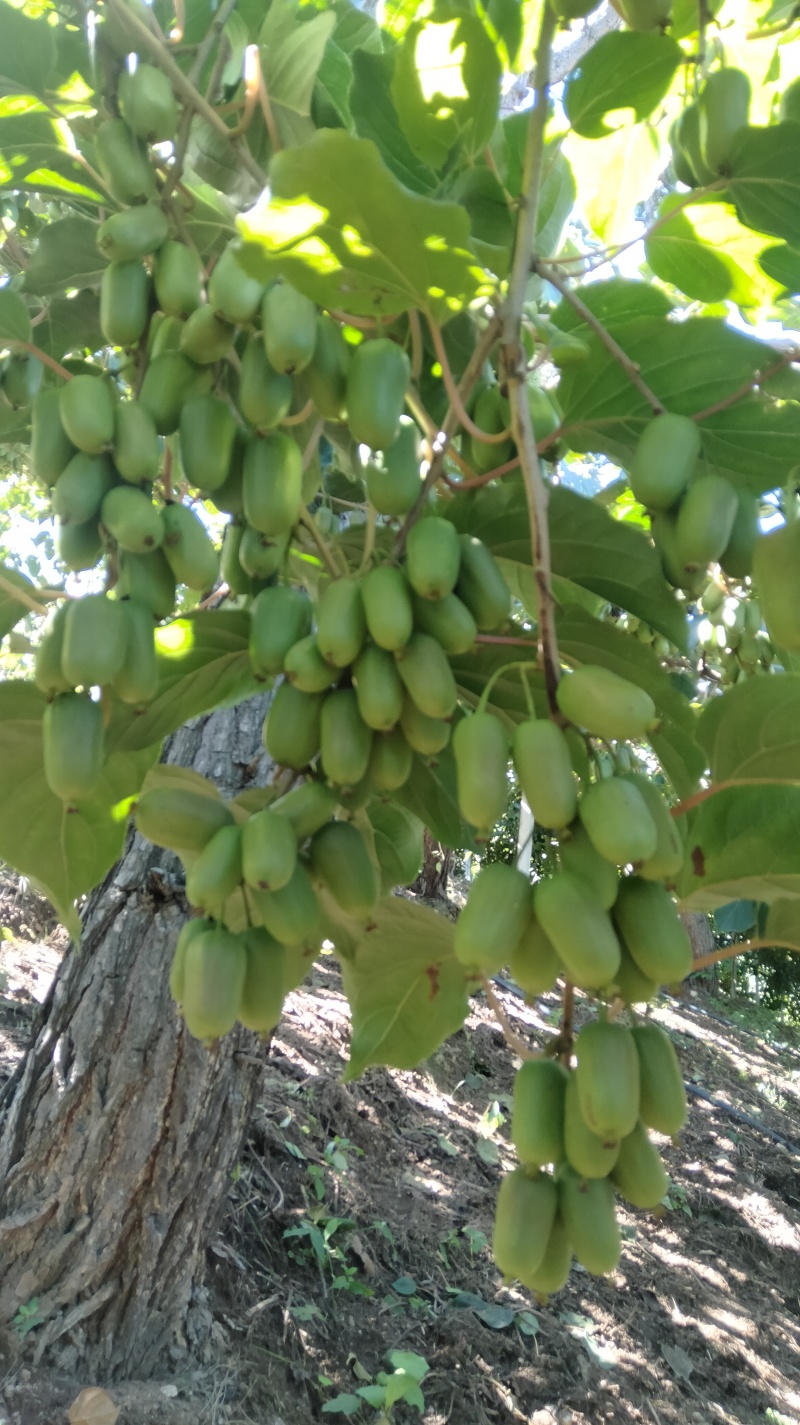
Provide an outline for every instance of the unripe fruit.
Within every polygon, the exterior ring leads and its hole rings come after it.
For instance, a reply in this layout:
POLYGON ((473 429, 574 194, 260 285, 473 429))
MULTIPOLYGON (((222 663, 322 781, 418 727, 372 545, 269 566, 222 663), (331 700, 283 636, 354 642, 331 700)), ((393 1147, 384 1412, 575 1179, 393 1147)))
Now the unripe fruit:
POLYGON ((239 558, 242 569, 253 579, 269 579, 280 569, 288 549, 288 535, 274 536, 263 535, 248 525, 244 528, 239 544, 239 558))
POLYGON ((233 817, 227 805, 218 798, 181 787, 154 789, 144 793, 138 799, 135 810, 136 827, 140 834, 158 846, 180 853, 200 853, 219 829, 233 824, 233 817))
POLYGON ((646 1003, 655 997, 658 991, 658 983, 641 971, 622 941, 620 965, 614 978, 614 990, 627 1005, 646 1003))
POLYGON ((575 1047, 577 1066, 575 1073, 581 1113, 588 1127, 604 1142, 618 1141, 633 1130, 638 1118, 640 1086, 639 1061, 634 1040, 626 1027, 617 1023, 593 1021, 583 1027, 577 1037, 575 1047))
POLYGON ((572 1246, 566 1227, 560 1213, 557 1212, 548 1240, 544 1255, 541 1262, 534 1272, 527 1273, 522 1284, 540 1299, 544 1299, 557 1292, 565 1285, 570 1273, 573 1253, 572 1246))
POLYGON ((246 947, 242 937, 233 935, 219 926, 193 937, 187 945, 183 970, 182 1014, 187 1028, 193 1037, 204 1042, 211 1042, 221 1037, 232 1029, 238 1017, 247 967, 246 947))
POLYGON ((110 263, 103 272, 100 291, 100 324, 103 335, 110 346, 131 347, 137 343, 145 329, 147 321, 150 285, 149 275, 141 262, 137 261, 110 263))
POLYGON ((180 351, 185 357, 201 366, 210 365, 222 360, 229 352, 233 344, 235 329, 231 324, 217 317, 213 310, 209 305, 199 307, 191 313, 184 325, 180 339, 180 351))
POLYGON ((58 559, 70 572, 81 572, 95 567, 102 551, 103 544, 100 534, 97 514, 93 518, 81 524, 59 524, 56 536, 56 547, 58 559))
POLYGON ((144 257, 156 251, 167 238, 169 229, 168 221, 162 209, 152 202, 113 214, 102 223, 97 234, 97 244, 100 251, 109 262, 130 261, 144 257))
POLYGON ((143 707, 154 698, 158 685, 158 667, 154 635, 154 622, 151 609, 131 598, 120 603, 128 630, 125 639, 125 658, 112 684, 115 695, 128 704, 143 707))
POLYGON ((186 953, 189 945, 195 937, 215 928, 214 922, 208 919, 195 917, 185 922, 178 936, 170 971, 169 983, 170 993, 179 1008, 182 1002, 184 990, 186 953))
POLYGON ((147 494, 131 486, 117 486, 105 496, 101 509, 101 517, 104 527, 121 548, 136 553, 143 553, 158 547, 161 543, 164 531, 160 513, 147 494))
POLYGON ((435 758, 447 745, 450 740, 451 730, 449 722, 436 718, 432 718, 421 712, 411 698, 406 695, 400 717, 400 727, 410 747, 424 757, 435 758))
POLYGON ((237 824, 219 828, 188 869, 186 881, 186 894, 188 901, 208 915, 221 918, 222 910, 225 902, 242 883, 242 830, 237 824))
POLYGON ((366 634, 366 623, 361 586, 354 578, 336 579, 325 587, 320 599, 317 615, 317 640, 321 654, 327 662, 338 668, 346 667, 355 661, 363 645, 366 634))
POLYGON ((644 736, 654 723, 656 712, 652 698, 641 688, 603 667, 595 665, 584 665, 559 680, 556 697, 559 709, 572 723, 605 740, 635 740, 644 736))
POLYGON ((123 205, 132 205, 155 195, 155 176, 144 145, 134 136, 124 120, 114 118, 103 121, 98 127, 94 136, 97 167, 109 186, 114 197, 123 205))
POLYGON ((155 312, 152 316, 148 334, 147 356, 148 362, 164 352, 180 352, 180 341, 184 325, 184 319, 174 316, 166 316, 160 312, 155 312))
POLYGON ((772 642, 791 652, 800 652, 800 521, 794 521, 757 538, 753 558, 753 578, 760 599, 763 617, 772 642))
POLYGON ((540 1058, 525 1062, 515 1075, 511 1127, 511 1138, 521 1162, 539 1167, 560 1162, 563 1155, 564 1112, 564 1097, 569 1075, 563 1066, 553 1059, 540 1058))
POLYGON ((113 458, 116 469, 123 479, 133 485, 138 485, 152 482, 157 477, 160 463, 160 449, 158 435, 152 416, 138 401, 129 400, 118 404, 115 409, 115 418, 113 458))
POLYGON ((518 725, 514 732, 512 743, 512 755, 521 788, 535 820, 546 828, 561 830, 573 820, 577 809, 577 791, 568 744, 561 728, 553 721, 530 719, 518 725))
POLYGON ((456 592, 472 614, 480 631, 491 631, 506 621, 510 614, 511 598, 507 585, 493 556, 487 547, 476 537, 463 534, 459 538, 461 557, 456 592))
POLYGON ((229 244, 215 264, 208 282, 208 302, 214 313, 230 324, 239 325, 250 322, 259 310, 264 290, 263 282, 251 277, 238 262, 235 247, 229 244))
POLYGON ((223 486, 229 475, 233 459, 237 430, 236 419, 227 403, 209 394, 190 397, 182 407, 179 424, 181 465, 188 481, 200 490, 214 492, 223 486))
POLYGON ((293 386, 290 377, 275 370, 267 359, 261 333, 254 333, 249 339, 242 358, 239 380, 237 404, 244 418, 260 432, 274 428, 288 413, 292 402, 293 386))
POLYGON ((239 1021, 244 1027, 266 1036, 279 1023, 284 997, 285 948, 262 928, 252 928, 242 934, 246 950, 246 970, 238 1014, 239 1021))
POLYGON ((240 550, 243 533, 243 525, 234 520, 229 523, 225 529, 220 557, 220 577, 233 595, 245 595, 250 593, 252 588, 251 576, 246 573, 240 561, 240 550))
POLYGON ((66 804, 83 801, 94 793, 100 779, 104 761, 104 737, 102 707, 85 695, 70 692, 59 695, 45 707, 42 723, 44 776, 49 789, 66 804))
POLYGON ((256 890, 278 890, 287 884, 293 875, 297 859, 297 836, 291 821, 285 816, 271 808, 266 808, 249 818, 242 828, 242 866, 244 881, 256 890))
POLYGON ((253 898, 257 912, 271 935, 282 944, 293 946, 304 945, 317 948, 324 932, 322 912, 305 865, 298 860, 291 879, 282 889, 272 892, 253 892, 253 898))
POLYGON ((346 407, 347 375, 350 358, 350 348, 343 335, 339 324, 327 314, 317 316, 314 350, 310 363, 305 367, 305 380, 312 399, 320 415, 326 419, 343 420, 346 407))
MULTIPOLYGON (((676 178, 680 183, 689 188, 694 188, 698 181, 697 176, 680 141, 680 135, 682 127, 682 114, 671 125, 669 131, 669 140, 671 151, 671 165, 676 178)), ((699 141, 699 118, 697 118, 698 134, 699 141)))
POLYGON ((62 654, 62 671, 72 687, 110 684, 120 670, 124 661, 127 626, 121 603, 102 594, 90 594, 70 601, 65 618, 62 654))
POLYGON ((291 437, 279 432, 263 436, 256 436, 249 441, 245 451, 243 492, 245 514, 250 525, 263 534, 277 536, 289 533, 298 519, 302 508, 302 456, 299 446, 291 437))
POLYGON ((476 712, 456 723, 452 741, 457 773, 458 804, 462 815, 483 835, 487 834, 503 814, 508 799, 509 789, 507 773, 508 753, 508 737, 504 726, 494 714, 486 712, 476 712))
POLYGON ((630 484, 635 498, 649 510, 668 510, 674 505, 686 489, 700 453, 701 437, 698 424, 688 417, 667 412, 650 421, 645 427, 636 448, 630 470, 630 484))
POLYGON ((321 766, 327 778, 336 785, 353 787, 365 777, 372 745, 372 731, 364 722, 359 713, 356 695, 353 690, 347 689, 330 693, 325 698, 322 706, 320 728, 321 766))
POLYGON ((577 820, 559 839, 559 858, 563 870, 580 877, 587 882, 594 896, 604 910, 610 910, 616 900, 619 884, 618 869, 596 850, 581 822, 577 820))
POLYGON ((161 516, 164 530, 163 543, 163 552, 176 580, 199 592, 207 592, 214 586, 219 574, 219 560, 217 552, 200 518, 188 506, 170 502, 162 509, 161 516))
POLYGON ((16 409, 26 409, 32 404, 40 389, 44 370, 43 363, 35 355, 13 354, 9 357, 3 373, 2 384, 3 393, 10 404, 16 409))
POLYGON ((31 415, 31 429, 30 462, 33 473, 45 486, 52 487, 77 451, 60 422, 60 390, 49 388, 39 392, 33 403, 31 415))
POLYGON ((408 416, 402 415, 399 422, 399 433, 394 441, 383 453, 380 463, 372 462, 367 466, 366 483, 368 498, 378 513, 389 516, 405 515, 415 503, 421 491, 420 468, 420 434, 415 422, 408 416))
POLYGON ((53 513, 63 524, 82 525, 98 516, 103 499, 114 483, 114 472, 110 461, 104 456, 90 456, 80 452, 73 457, 57 480, 52 490, 51 499, 53 513))
POLYGON ((670 1137, 677 1135, 685 1124, 687 1115, 687 1100, 681 1070, 673 1044, 664 1030, 652 1021, 636 1025, 631 1031, 639 1058, 640 1074, 640 1118, 648 1126, 670 1137))
POLYGON ((591 1273, 602 1276, 613 1271, 618 1264, 621 1250, 621 1239, 615 1211, 613 1188, 608 1178, 582 1179, 568 1170, 560 1179, 558 1189, 558 1203, 576 1259, 591 1273))
MULTIPOLYGON (((547 392, 538 386, 528 384, 527 395, 535 442, 539 447, 558 430, 561 424, 561 418, 547 392)), ((561 333, 551 326, 549 340, 550 358, 554 365, 564 369, 576 364, 581 364, 588 358, 589 350, 585 343, 569 334, 561 333)), ((542 459, 556 459, 559 455, 559 442, 542 448, 542 459)))
POLYGON ((556 1187, 553 1178, 544 1174, 529 1175, 525 1169, 518 1168, 502 1179, 497 1200, 492 1247, 495 1261, 501 1273, 508 1278, 528 1279, 541 1266, 556 1215, 557 1199, 556 1187))
POLYGON ((353 353, 348 370, 346 403, 350 430, 355 440, 376 450, 387 451, 398 438, 406 391, 410 375, 410 362, 404 351, 387 337, 363 342, 353 353))
POLYGON ((139 404, 148 412, 159 434, 168 436, 177 430, 184 402, 192 391, 197 377, 197 369, 180 351, 165 351, 152 359, 147 367, 139 396, 139 404))
POLYGON ((612 1172, 612 1178, 619 1194, 630 1204, 641 1209, 652 1209, 658 1206, 668 1191, 669 1180, 657 1149, 650 1139, 643 1122, 638 1122, 634 1129, 620 1143, 617 1161, 612 1172))
POLYGON ((552 989, 563 968, 554 946, 536 919, 532 918, 511 956, 509 966, 512 977, 528 998, 546 993, 552 989))
POLYGON ((693 571, 686 570, 677 542, 677 515, 673 512, 655 512, 651 518, 651 536, 659 557, 665 578, 675 587, 685 590, 694 597, 698 596, 705 581, 706 573, 705 569, 693 571))
POLYGON ((623 878, 614 910, 614 921, 629 952, 643 973, 658 983, 669 984, 678 983, 691 971, 692 951, 687 932, 680 918, 675 902, 661 884, 634 876, 623 878))
POLYGON ((402 649, 408 642, 413 630, 413 612, 410 594, 406 580, 400 569, 386 565, 372 570, 363 581, 362 589, 365 619, 370 636, 381 648, 391 651, 402 649))
POLYGON ((369 855, 365 841, 359 830, 349 822, 331 820, 313 836, 309 850, 312 872, 320 878, 335 901, 346 914, 358 917, 368 916, 377 902, 379 887, 375 867, 369 855))
POLYGON ((300 692, 284 681, 275 694, 269 709, 264 727, 264 743, 267 751, 278 764, 300 770, 313 760, 320 748, 320 717, 323 701, 322 695, 312 695, 300 692))
MULTIPOLYGON (((477 428, 489 435, 500 434, 510 426, 510 410, 508 402, 501 394, 497 385, 483 387, 478 395, 473 409, 473 419, 477 428)), ((513 443, 511 439, 498 443, 490 443, 471 436, 469 447, 470 462, 479 474, 485 473, 507 462, 513 453, 513 443)))
POLYGON ((416 594, 412 599, 415 627, 435 638, 449 657, 469 652, 474 648, 477 637, 477 626, 472 615, 466 606, 456 594, 450 594, 437 601, 422 598, 416 594))
POLYGON ((563 1121, 563 1146, 565 1155, 572 1169, 583 1178, 603 1178, 610 1173, 617 1159, 619 1147, 619 1140, 605 1141, 587 1126, 581 1110, 576 1076, 573 1071, 569 1076, 564 1100, 563 1121))
POLYGON ((534 898, 534 908, 537 917, 564 964, 568 977, 583 989, 600 989, 613 981, 620 959, 620 947, 609 916, 596 898, 588 882, 573 873, 560 872, 551 878, 538 882, 534 898))
POLYGON ((723 554, 731 536, 738 507, 736 490, 722 475, 711 474, 700 477, 690 485, 679 507, 675 529, 677 554, 685 568, 690 570, 700 568, 718 559, 723 554))
POLYGON ((645 800, 633 782, 620 777, 609 777, 591 785, 581 799, 579 810, 582 822, 596 850, 609 861, 620 866, 644 861, 655 853, 658 842, 656 827, 645 800))
POLYGON ((751 93, 750 79, 743 71, 733 68, 715 70, 707 78, 698 98, 700 151, 704 161, 714 173, 726 172, 736 135, 748 122, 751 93))
POLYGON ((414 524, 408 534, 406 545, 406 570, 409 582, 417 594, 426 599, 439 600, 452 593, 457 580, 460 564, 460 548, 458 535, 453 524, 448 520, 435 516, 429 516, 414 524))
POLYGON ((134 598, 146 604, 152 612, 155 619, 168 618, 174 610, 176 591, 175 579, 161 547, 152 553, 141 555, 122 552, 119 559, 119 577, 117 592, 120 599, 134 598))
POLYGON ((114 429, 114 408, 110 388, 102 376, 79 375, 74 377, 61 388, 59 395, 59 407, 61 423, 66 434, 79 451, 89 454, 97 455, 109 449, 113 443, 114 429))
POLYGON ((647 880, 674 881, 683 863, 684 849, 676 823, 659 788, 647 777, 640 774, 626 774, 624 779, 636 787, 644 801, 656 827, 657 843, 655 852, 638 866, 638 875, 647 880))
POLYGON ((295 642, 288 651, 284 660, 284 672, 289 682, 302 692, 311 693, 324 692, 336 682, 339 675, 338 670, 334 669, 323 659, 318 646, 316 635, 310 634, 295 642))
POLYGON ((133 133, 151 143, 159 143, 168 141, 175 137, 178 119, 178 105, 169 79, 161 70, 140 61, 134 70, 123 70, 119 83, 117 96, 120 112, 133 133))
POLYGON ((263 590, 255 599, 251 608, 249 651, 251 664, 256 677, 263 680, 282 671, 286 654, 297 641, 307 635, 311 626, 311 603, 304 591, 283 585, 263 590))
POLYGON ((617 0, 619 12, 629 29, 641 31, 663 30, 669 23, 672 13, 672 0, 617 0))
POLYGON ((396 790, 407 782, 413 769, 413 751, 399 727, 387 732, 381 733, 374 738, 367 771, 367 780, 378 792, 389 792, 396 790))
POLYGON ((443 650, 436 640, 423 633, 415 632, 404 647, 396 652, 398 671, 408 694, 423 713, 432 718, 448 718, 454 712, 457 702, 457 690, 452 671, 443 650))
POLYGON ((153 264, 153 281, 159 308, 168 316, 179 318, 188 316, 200 305, 202 284, 202 266, 195 251, 181 241, 169 240, 160 247, 153 264))
POLYGON ((307 781, 286 794, 272 805, 271 810, 278 812, 291 823, 299 843, 312 835, 333 816, 337 803, 336 793, 323 782, 307 781))
POLYGON ((53 610, 45 625, 35 654, 34 675, 34 684, 46 697, 51 698, 60 693, 70 691, 72 685, 62 672, 61 663, 65 619, 68 605, 62 602, 53 610))
POLYGON ((361 652, 353 668, 353 677, 359 713, 365 724, 376 731, 388 731, 398 723, 402 709, 403 699, 403 687, 398 674, 395 661, 389 653, 375 644, 368 644, 361 652))
POLYGON ((287 283, 279 282, 266 289, 261 306, 263 337, 267 358, 277 372, 295 374, 304 370, 313 358, 317 335, 317 313, 314 303, 287 283))
POLYGON ((457 921, 454 940, 454 950, 457 958, 466 968, 488 975, 495 974, 507 963, 525 931, 532 916, 532 894, 528 878, 514 867, 502 862, 494 862, 483 866, 470 888, 466 904, 457 921))

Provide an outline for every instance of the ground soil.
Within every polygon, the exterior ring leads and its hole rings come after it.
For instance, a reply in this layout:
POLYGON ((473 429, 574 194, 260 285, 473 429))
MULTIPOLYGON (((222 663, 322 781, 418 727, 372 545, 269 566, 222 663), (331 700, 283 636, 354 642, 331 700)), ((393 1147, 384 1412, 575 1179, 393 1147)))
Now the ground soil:
MULTIPOLYGON (((467 1025, 415 1073, 371 1069, 355 1084, 340 1082, 347 1057, 348 1015, 334 960, 323 956, 306 985, 292 995, 267 1059, 260 1098, 220 1230, 209 1251, 209 1286, 216 1309, 215 1338, 206 1357, 161 1380, 110 1387, 121 1425, 296 1425, 348 1417, 323 1411, 324 1404, 374 1381, 389 1351, 414 1352, 426 1360, 424 1425, 562 1425, 595 1422, 800 1425, 800 1051, 778 1027, 770 1042, 725 1023, 690 980, 681 999, 662 998, 653 1013, 673 1037, 688 1081, 762 1125, 751 1128, 700 1098, 692 1098, 689 1124, 679 1145, 660 1143, 674 1184, 662 1216, 623 1211, 624 1247, 620 1268, 608 1281, 574 1268, 567 1288, 545 1305, 501 1281, 489 1251, 493 1205, 501 1172, 512 1163, 507 1115, 515 1062, 487 1005, 477 998, 467 1025), (770 1131, 798 1145, 796 1151, 768 1137, 770 1131)), ((24 1049, 30 1019, 63 950, 58 935, 38 939, 44 921, 19 906, 12 937, 0 942, 0 1085, 24 1049)), ((79 1390, 98 1383, 10 1365, 0 1383, 0 1425, 62 1425, 79 1390)), ((532 1045, 555 1033, 559 1005, 554 995, 527 1007, 508 987, 498 990, 515 1032, 532 1045)), ((401 1403, 390 1418, 400 1425, 421 1416, 401 1403)), ((381 1412, 365 1404, 353 1419, 378 1425, 381 1412)), ((0 927, 6 923, 7 896, 0 890, 0 927)))

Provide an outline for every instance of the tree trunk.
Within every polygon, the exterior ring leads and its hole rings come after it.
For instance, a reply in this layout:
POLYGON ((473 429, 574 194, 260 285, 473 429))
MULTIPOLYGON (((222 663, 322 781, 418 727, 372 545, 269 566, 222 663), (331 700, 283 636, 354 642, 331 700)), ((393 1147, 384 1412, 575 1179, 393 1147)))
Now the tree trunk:
MULTIPOLYGON (((0 1321, 6 1327, 20 1307, 35 1298, 44 1324, 29 1333, 24 1346, 62 1370, 79 1366, 96 1380, 149 1375, 167 1353, 174 1358, 202 1345, 212 1322, 203 1287, 205 1249, 217 1221, 261 1077, 254 1037, 238 1029, 208 1053, 178 1023, 168 989, 168 971, 177 934, 187 915, 180 862, 131 833, 121 860, 87 904, 81 950, 71 949, 60 968, 19 1076, 0 1136, 0 1321)), ((195 720, 172 737, 164 760, 207 774, 227 796, 264 781, 269 766, 260 738, 265 698, 195 720)))
POLYGON ((451 871, 454 857, 453 852, 432 837, 426 827, 424 834, 424 856, 423 865, 419 875, 411 887, 415 893, 427 900, 446 898, 448 878, 451 871))

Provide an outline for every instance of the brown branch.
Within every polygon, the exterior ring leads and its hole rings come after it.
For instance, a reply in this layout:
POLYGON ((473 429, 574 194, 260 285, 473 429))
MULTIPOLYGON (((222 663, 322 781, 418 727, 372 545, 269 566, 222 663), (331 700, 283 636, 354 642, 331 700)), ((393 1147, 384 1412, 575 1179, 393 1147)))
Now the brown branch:
POLYGON ((459 423, 472 437, 482 443, 491 444, 499 444, 507 440, 511 433, 510 429, 492 433, 484 431, 473 422, 465 408, 451 370, 440 328, 428 314, 427 319, 437 357, 442 369, 442 376, 449 400, 458 417, 459 423))
POLYGON ((36 357, 63 379, 67 381, 72 380, 72 374, 52 357, 34 344, 19 340, 15 340, 8 343, 16 348, 21 349, 36 357))
POLYGON ((734 778, 714 783, 675 805, 670 810, 671 817, 676 818, 685 814, 715 795, 720 792, 741 787, 756 786, 783 785, 794 779, 780 778, 746 778, 738 779, 734 778))
POLYGON ((476 643, 480 644, 495 645, 507 645, 523 647, 533 652, 537 646, 535 640, 527 638, 479 633, 476 637, 476 643))
POLYGON ((691 973, 711 966, 724 960, 754 951, 762 950, 781 949, 800 954, 800 946, 786 942, 766 939, 756 939, 734 944, 695 959, 692 964, 691 973))
POLYGON ((503 1033, 504 1038, 509 1047, 516 1055, 524 1060, 534 1060, 542 1057, 542 1050, 532 1050, 516 1032, 511 1025, 504 1009, 499 999, 495 993, 487 977, 481 975, 481 983, 488 1003, 503 1033))
POLYGON ((699 422, 732 406, 756 389, 760 387, 773 376, 793 362, 800 360, 800 351, 793 347, 763 373, 756 373, 733 392, 707 408, 694 414, 692 418, 695 422, 699 422))
POLYGON ((573 1021, 574 1011, 574 986, 568 979, 564 985, 562 1000, 562 1012, 561 1023, 558 1041, 558 1055, 565 1067, 569 1067, 573 1051, 574 1037, 573 1021))
POLYGON ((259 56, 257 76, 257 91, 259 100, 272 148, 274 153, 279 152, 283 146, 272 107, 271 102, 259 56))

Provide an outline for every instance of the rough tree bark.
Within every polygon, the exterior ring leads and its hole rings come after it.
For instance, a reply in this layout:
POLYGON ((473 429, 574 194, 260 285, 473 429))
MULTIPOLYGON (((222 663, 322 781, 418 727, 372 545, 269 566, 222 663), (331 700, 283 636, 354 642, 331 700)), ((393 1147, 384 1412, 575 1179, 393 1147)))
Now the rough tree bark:
POLYGON ((427 900, 446 898, 448 878, 451 871, 454 857, 452 851, 433 838, 426 827, 424 835, 424 859, 422 868, 411 889, 418 895, 427 900))
MULTIPOLYGON (((177 1022, 168 987, 168 970, 177 934, 187 915, 178 861, 131 834, 122 858, 86 906, 82 947, 67 954, 44 1008, 0 1133, 0 1323, 7 1325, 21 1305, 36 1297, 44 1323, 25 1340, 35 1358, 71 1370, 78 1364, 96 1380, 148 1375, 166 1355, 178 1356, 201 1345, 212 1323, 203 1287, 205 1249, 214 1229, 252 1107, 260 1073, 254 1037, 238 1030, 207 1053, 177 1022)), ((269 765, 260 738, 265 698, 194 720, 171 739, 164 760, 203 772, 228 796, 265 781, 269 765)))

